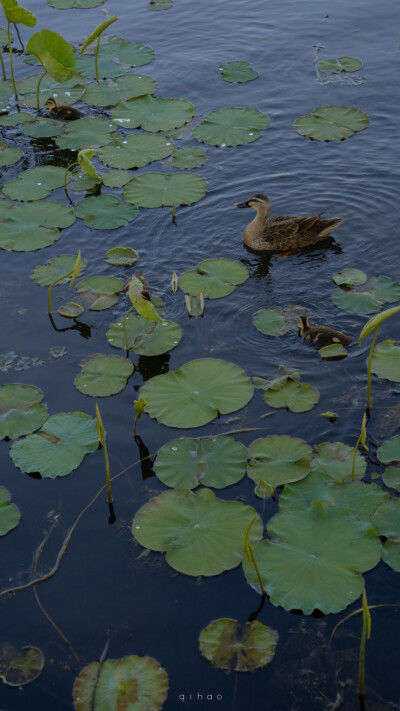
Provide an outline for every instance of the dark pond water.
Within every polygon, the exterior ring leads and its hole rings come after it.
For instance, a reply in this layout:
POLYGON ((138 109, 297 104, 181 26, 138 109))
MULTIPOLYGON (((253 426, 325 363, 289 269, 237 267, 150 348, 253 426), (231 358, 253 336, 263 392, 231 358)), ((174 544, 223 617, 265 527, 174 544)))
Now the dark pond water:
MULTIPOLYGON (((0 372, 1 384, 18 381, 42 388, 50 412, 81 410, 94 415, 94 401, 80 394, 72 385, 81 361, 95 353, 116 354, 105 341, 105 332, 124 307, 85 313, 81 320, 90 326, 90 339, 58 317, 55 331, 46 317, 46 292, 28 278, 33 268, 51 257, 81 249, 93 275, 100 271, 124 278, 126 272, 104 265, 104 251, 124 243, 136 248, 151 291, 163 297, 167 305, 166 317, 179 323, 184 333, 180 346, 162 357, 134 359, 137 368, 125 391, 100 403, 108 435, 112 473, 129 468, 113 485, 117 522, 109 527, 105 497, 100 497, 80 522, 56 576, 38 588, 42 605, 67 637, 79 661, 45 618, 29 590, 1 600, 1 639, 42 648, 47 662, 39 680, 19 690, 0 686, 1 711, 49 711, 72 708, 71 693, 74 678, 84 665, 99 658, 108 637, 110 659, 132 654, 154 656, 167 670, 171 686, 165 710, 201 708, 271 711, 335 708, 358 709, 357 674, 360 616, 343 626, 330 651, 326 645, 334 625, 348 612, 359 607, 359 601, 339 615, 316 617, 291 614, 266 602, 258 620, 279 631, 280 640, 273 664, 253 674, 227 675, 199 656, 197 640, 200 630, 214 618, 231 617, 246 621, 260 599, 244 581, 240 568, 213 578, 198 580, 175 573, 158 553, 140 557, 143 548, 133 542, 129 524, 138 508, 164 486, 155 479, 143 479, 140 468, 131 466, 141 455, 132 437, 133 400, 144 379, 181 365, 194 358, 215 357, 234 362, 252 376, 271 374, 280 363, 301 368, 302 378, 320 390, 320 404, 308 414, 298 415, 280 410, 257 422, 267 410, 259 390, 244 411, 201 428, 201 435, 254 425, 260 430, 237 436, 245 445, 263 434, 287 434, 304 438, 310 445, 329 440, 355 445, 365 402, 365 363, 368 345, 351 347, 347 360, 323 363, 317 352, 292 332, 280 339, 264 338, 252 325, 253 315, 262 307, 298 304, 308 309, 314 322, 332 324, 356 337, 367 318, 336 309, 331 299, 333 273, 349 266, 399 279, 398 197, 400 184, 398 125, 399 8, 392 1, 327 2, 323 0, 264 2, 175 0, 170 11, 150 13, 145 4, 110 0, 102 7, 119 16, 115 34, 153 47, 157 56, 144 72, 156 78, 159 96, 186 98, 196 106, 196 122, 213 109, 246 105, 265 112, 272 120, 257 142, 237 148, 207 148, 208 163, 196 171, 208 180, 208 193, 198 204, 178 210, 175 226, 167 209, 141 210, 135 222, 116 231, 91 231, 77 220, 50 249, 31 253, 1 252, 1 352, 43 360, 43 366, 15 371, 0 372), (274 214, 312 214, 325 209, 328 216, 342 215, 343 223, 332 241, 281 259, 252 253, 243 246, 242 235, 249 213, 232 209, 235 204, 260 191, 269 194, 274 214), (181 292, 173 295, 169 286, 173 269, 179 274, 209 257, 228 257, 245 263, 252 277, 227 298, 207 302, 204 319, 188 319, 181 292), (294 120, 318 107, 332 104, 352 106, 369 114, 370 128, 343 142, 310 142, 293 131, 294 120), (347 55, 362 58, 364 65, 355 82, 341 76, 319 81, 314 67, 317 59, 347 55), (237 59, 249 60, 261 75, 256 81, 241 85, 225 83, 215 70, 219 63, 237 59), (50 347, 66 348, 66 356, 54 360, 49 354, 50 347), (328 409, 341 415, 334 424, 319 415, 328 409)), ((8 488, 22 513, 22 523, 0 543, 2 551, 1 588, 27 580, 36 547, 55 522, 40 563, 44 571, 52 565, 70 524, 103 483, 103 453, 95 452, 72 475, 58 480, 36 480, 13 468, 5 442, 0 449, 1 484, 8 488)), ((399 709, 399 608, 386 608, 373 612, 372 636, 367 649, 367 710, 399 709)), ((398 385, 376 380, 370 429, 368 479, 379 470, 375 447, 398 430, 398 385)), ((55 11, 41 1, 24 2, 39 17, 38 27, 59 31, 68 41, 78 43, 104 18, 101 8, 85 11, 55 11)), ((369 604, 399 601, 399 577, 382 562, 365 576, 369 604)), ((138 430, 150 454, 176 436, 200 433, 166 428, 143 415, 138 430)), ((37 141, 27 147, 25 167, 61 162, 54 143, 37 141)), ((253 484, 248 480, 217 493, 222 500, 239 498, 262 511, 263 502, 253 496, 253 484)), ((400 319, 396 316, 381 327, 382 338, 397 338, 400 319)), ((277 502, 265 503, 264 521, 277 511, 277 502)), ((198 145, 190 135, 178 145, 198 145)), ((32 71, 25 65, 19 65, 19 77, 32 71)), ((21 140, 16 131, 3 134, 21 140)), ((53 199, 64 200, 60 189, 53 199)))

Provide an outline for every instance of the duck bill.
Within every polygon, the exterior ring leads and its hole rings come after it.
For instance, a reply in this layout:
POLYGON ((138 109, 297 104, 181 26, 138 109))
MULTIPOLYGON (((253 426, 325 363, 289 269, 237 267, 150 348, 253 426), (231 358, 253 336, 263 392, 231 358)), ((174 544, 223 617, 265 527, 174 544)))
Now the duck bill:
POLYGON ((249 202, 245 202, 241 203, 235 204, 235 207, 238 208, 246 208, 250 207, 248 203, 249 202))

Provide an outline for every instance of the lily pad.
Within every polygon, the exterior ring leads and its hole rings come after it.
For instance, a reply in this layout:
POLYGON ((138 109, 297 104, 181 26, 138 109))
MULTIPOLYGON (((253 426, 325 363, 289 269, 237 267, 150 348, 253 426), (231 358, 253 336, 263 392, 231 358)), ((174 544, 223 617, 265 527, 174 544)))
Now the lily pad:
POLYGON ((117 303, 119 293, 123 290, 124 286, 123 282, 115 277, 103 276, 95 276, 84 279, 77 284, 76 290, 86 307, 92 310, 101 310, 106 309, 117 303))
POLYGON ((137 177, 131 179, 125 186, 123 193, 124 198, 128 203, 132 203, 140 207, 152 208, 165 206, 176 207, 180 205, 188 205, 198 201, 205 195, 208 185, 205 179, 195 173, 166 175, 161 173, 145 173, 137 177))
POLYGON ((80 218, 84 219, 87 226, 93 229, 114 229, 126 225, 135 219, 139 209, 133 205, 129 205, 120 201, 115 195, 105 194, 103 195, 87 197, 75 206, 75 215, 80 218))
POLYGON ((209 487, 222 488, 238 482, 244 477, 246 471, 247 451, 245 446, 229 437, 220 437, 208 439, 184 438, 171 441, 162 446, 158 452, 155 464, 155 471, 158 478, 167 486, 177 488, 185 488, 193 489, 202 484, 209 487))
POLYGON ((253 508, 237 502, 218 500, 210 489, 202 488, 196 491, 182 489, 167 491, 155 497, 139 509, 132 522, 132 532, 137 541, 143 546, 152 550, 166 552, 166 560, 172 568, 187 575, 197 576, 202 575, 209 576, 216 575, 239 565, 244 555, 243 541, 246 529, 252 519, 256 519, 251 531, 250 542, 258 541, 262 534, 262 523, 253 508))
POLYGON ((379 460, 386 464, 389 464, 393 462, 400 462, 400 435, 397 435, 387 440, 378 448, 377 452, 377 456, 379 460))
POLYGON ((295 122, 295 130, 302 135, 315 140, 324 141, 343 140, 350 137, 356 133, 365 129, 369 124, 369 118, 364 112, 344 106, 338 106, 332 105, 327 107, 320 107, 314 110, 311 114, 298 118, 295 122))
POLYGON ((192 120, 195 114, 195 110, 192 104, 187 100, 156 97, 147 95, 120 102, 113 111, 112 116, 115 123, 125 128, 136 128, 140 127, 147 131, 167 131, 181 126, 192 120))
POLYGON ((151 77, 138 74, 127 74, 109 82, 102 82, 99 84, 95 82, 86 85, 85 95, 81 98, 87 104, 98 107, 115 106, 119 101, 133 98, 147 94, 151 94, 155 92, 157 88, 156 80, 151 77))
POLYGON ((71 209, 64 205, 49 201, 44 202, 25 203, 18 205, 10 204, 0 218, 0 248, 18 251, 32 251, 49 246, 60 238, 60 230, 73 224, 75 217, 71 209))
MULTIPOLYGON (((14 92, 13 88, 13 84, 11 79, 7 80, 1 79, 0 82, 0 101, 6 100, 12 96, 14 92)), ((0 47, 4 46, 4 45, 8 44, 7 31, 0 28, 0 47), (5 39, 5 43, 1 41, 5 39), (4 36, 2 33, 5 33, 5 38, 4 36)))
POLYGON ((382 558, 385 562, 388 565, 396 572, 400 572, 400 542, 392 539, 388 539, 383 545, 382 554, 382 558))
POLYGON ((32 116, 28 112, 18 111, 13 113, 4 115, 0 115, 0 126, 7 127, 19 125, 32 120, 32 116))
POLYGON ((277 378, 270 381, 266 381, 264 392, 264 399, 267 404, 275 408, 286 408, 291 411, 298 413, 305 412, 313 408, 319 399, 319 393, 317 389, 307 383, 302 383, 298 382, 301 373, 298 371, 289 375, 277 378))
POLYGON ((340 344, 331 344, 320 348, 318 352, 322 359, 341 359, 347 356, 348 354, 347 350, 340 344))
POLYGON ((258 484, 261 480, 270 487, 270 495, 272 495, 277 487, 289 482, 297 481, 307 476, 310 471, 310 460, 313 452, 304 440, 286 435, 272 435, 260 438, 251 443, 248 449, 248 455, 249 461, 247 469, 247 475, 258 484))
POLYGON ((386 468, 386 469, 383 475, 383 481, 385 485, 389 488, 395 489, 400 493, 400 466, 390 466, 386 468))
POLYGON ((361 270, 352 268, 348 268, 334 274, 333 277, 334 282, 339 286, 350 287, 363 284, 367 281, 367 275, 361 270))
MULTIPOLYGON (((99 51, 98 62, 98 71, 100 79, 104 80, 107 79, 121 77, 125 72, 124 66, 116 61, 114 61, 112 57, 102 55, 99 51)), ((79 73, 88 79, 96 79, 95 57, 87 53, 79 56, 77 60, 77 68, 79 73)))
POLYGON ((245 61, 231 61, 218 66, 217 70, 225 81, 235 83, 244 83, 255 79, 259 76, 258 72, 254 70, 249 62, 245 61))
POLYGON ((363 65, 362 61, 357 58, 351 57, 343 56, 337 59, 335 58, 319 61, 317 67, 318 69, 326 73, 339 72, 353 72, 357 71, 361 69, 363 65))
POLYGON ((30 433, 40 428, 46 421, 48 417, 47 407, 41 402, 44 396, 42 391, 35 386, 31 385, 8 383, 0 387, 0 439, 8 438, 14 439, 30 433))
POLYGON ((393 303, 400 300, 400 283, 392 280, 386 276, 371 277, 361 291, 358 287, 347 290, 339 289, 333 292, 332 299, 338 307, 353 313, 373 313, 379 310, 382 304, 386 302, 393 303))
POLYGON ((14 687, 19 687, 34 681, 40 674, 44 666, 44 657, 40 649, 30 646, 25 646, 20 650, 16 649, 13 644, 3 643, 0 646, 0 678, 6 685, 14 687))
MULTIPOLYGON (((9 491, 0 485, 0 536, 3 536, 16 527, 20 521, 21 515, 18 508, 15 504, 11 504, 11 499, 9 491)), ((0 665, 1 667, 1 660, 0 665)))
POLYGON ((2 189, 4 194, 9 198, 13 200, 28 201, 39 200, 48 196, 55 189, 64 185, 64 180, 65 172, 64 168, 53 166, 38 166, 25 171, 17 178, 5 184, 2 189))
POLYGON ((378 508, 373 518, 373 524, 378 534, 387 538, 400 539, 400 498, 396 498, 384 503, 378 508))
POLYGON ((104 146, 112 141, 112 134, 115 130, 115 126, 107 119, 95 118, 90 117, 80 119, 69 124, 65 132, 57 137, 56 142, 59 147, 63 149, 79 150, 83 148, 104 146))
POLYGON ((259 138, 261 130, 265 128, 269 122, 269 118, 264 114, 256 109, 246 108, 227 108, 214 111, 205 116, 203 123, 193 129, 193 137, 202 142, 211 145, 223 147, 241 145, 255 141, 259 138))
POLYGON ((128 266, 134 263, 138 260, 139 256, 137 252, 133 249, 129 247, 117 247, 110 250, 107 250, 105 259, 109 263, 116 266, 128 266))
POLYGON ((94 397, 104 397, 115 394, 124 389, 127 383, 127 379, 134 372, 134 367, 129 359, 116 356, 108 356, 96 355, 84 364, 82 368, 82 373, 76 377, 74 383, 76 388, 81 392, 86 395, 94 397))
MULTIPOLYGON (((58 82, 49 75, 37 74, 24 78, 17 82, 17 86, 18 94, 21 95, 21 103, 29 108, 37 109, 37 85, 40 80, 39 95, 39 102, 40 108, 44 108, 46 101, 50 98, 56 99, 57 104, 64 105, 68 105, 73 104, 81 98, 85 90, 85 82, 82 76, 76 75, 67 81, 58 82)), ((31 121, 32 116, 29 115, 31 121)))
POLYGON ((35 138, 44 138, 57 136, 65 130, 65 123, 56 120, 43 117, 36 117, 36 118, 23 124, 21 130, 24 135, 35 138))
POLYGON ((131 173, 127 170, 110 170, 102 174, 102 180, 104 185, 108 187, 118 188, 124 186, 131 178, 131 173))
POLYGON ((30 37, 26 47, 27 52, 34 55, 40 62, 46 73, 53 77, 56 81, 61 82, 70 80, 74 77, 76 70, 76 57, 72 47, 62 36, 57 33, 44 28, 30 37))
POLYGON ((83 412, 59 413, 50 417, 39 432, 28 436, 15 442, 10 449, 10 456, 14 464, 21 470, 28 473, 39 472, 43 478, 53 478, 67 475, 80 465, 85 455, 96 450, 99 443, 96 420, 83 412))
POLYGON ((196 295, 202 293, 204 298, 216 299, 227 295, 233 292, 236 286, 242 283, 248 279, 249 275, 248 269, 243 265, 236 261, 229 259, 208 259, 199 263, 194 270, 187 271, 180 276, 179 281, 179 286, 183 291, 192 295, 196 295))
MULTIPOLYGON (((313 472, 324 474, 336 481, 342 481, 351 478, 352 474, 352 466, 354 450, 353 448, 341 442, 326 442, 314 446, 314 455, 310 465, 313 472)), ((362 478, 366 470, 366 462, 364 457, 357 450, 355 469, 355 478, 362 478)))
POLYGON ((400 342, 390 340, 386 340, 378 344, 374 350, 371 369, 378 376, 394 382, 400 382, 400 342))
POLYGON ((99 151, 98 156, 101 161, 110 167, 128 169, 142 167, 154 161, 163 159, 172 153, 174 148, 171 141, 161 136, 141 133, 136 133, 106 147, 99 151))
POLYGON ((278 638, 278 633, 255 620, 243 624, 234 619, 226 618, 221 618, 213 621, 202 630, 199 637, 200 651, 215 667, 242 672, 254 671, 267 665, 273 659, 278 638))
MULTIPOLYGON (((44 264, 38 265, 32 272, 30 277, 34 282, 40 286, 50 286, 53 282, 57 280, 64 274, 66 274, 72 270, 75 264, 78 255, 71 255, 67 254, 51 258, 44 264)), ((85 259, 81 258, 79 269, 79 274, 82 274, 86 268, 87 264, 85 259)), ((67 277, 64 281, 59 283, 65 283, 69 281, 71 277, 67 277)))
POLYGON ((48 4, 52 7, 59 9, 70 9, 74 8, 81 9, 87 9, 98 6, 104 4, 105 0, 47 0, 48 4))
POLYGON ((180 342, 182 335, 179 325, 173 322, 164 320, 160 322, 152 321, 139 315, 133 314, 129 314, 125 319, 122 317, 112 324, 108 330, 106 336, 110 345, 119 348, 131 350, 139 355, 153 356, 162 354, 172 349, 180 342))
POLYGON ((84 308, 80 305, 75 302, 70 301, 64 304, 57 309, 57 312, 62 316, 68 318, 72 318, 74 319, 80 316, 84 312, 84 308))
POLYGON ((18 147, 8 145, 1 141, 0 142, 0 168, 6 166, 11 165, 19 161, 24 154, 18 147))
POLYGON ((168 686, 168 679, 165 669, 153 657, 130 655, 117 660, 106 659, 103 663, 94 662, 83 668, 75 680, 73 690, 73 698, 75 711, 108 711, 112 709, 121 709, 121 711, 159 711, 162 707, 167 696, 168 686))
POLYGON ((171 427, 189 428, 202 426, 221 414, 227 414, 243 407, 248 403, 253 394, 253 387, 249 378, 243 370, 234 364, 221 360, 209 358, 190 361, 175 371, 155 376, 147 381, 140 390, 140 394, 147 402, 145 410, 151 417, 155 418, 161 423, 171 427))
MULTIPOLYGON (((273 604, 282 606, 286 610, 301 610, 307 615, 316 609, 326 614, 339 612, 360 596, 364 588, 362 573, 374 567, 379 561, 381 554, 381 545, 372 526, 320 501, 313 501, 307 511, 297 510, 284 510, 270 519, 267 529, 271 538, 255 544, 252 549, 265 589, 273 604)), ((255 571, 245 559, 243 565, 248 582, 259 593, 260 587, 255 571)))
POLYGON ((289 330, 289 326, 281 309, 279 308, 264 308, 257 312, 254 317, 253 322, 254 325, 258 331, 265 335, 277 337, 284 334, 289 330))
POLYGON ((179 149, 175 149, 172 156, 173 158, 173 166, 180 169, 191 169, 199 167, 207 162, 206 152, 203 148, 197 147, 184 147, 179 149))

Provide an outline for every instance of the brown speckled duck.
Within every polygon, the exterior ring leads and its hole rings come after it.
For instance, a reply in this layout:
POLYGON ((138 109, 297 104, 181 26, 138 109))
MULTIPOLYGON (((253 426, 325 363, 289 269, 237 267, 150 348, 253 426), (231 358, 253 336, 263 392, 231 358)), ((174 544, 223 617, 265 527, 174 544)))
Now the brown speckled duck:
POLYGON ((251 249, 259 251, 283 251, 296 250, 324 239, 341 224, 343 218, 322 218, 323 213, 319 213, 312 216, 281 216, 269 218, 271 206, 268 197, 263 194, 255 194, 245 202, 235 205, 239 208, 245 208, 249 207, 255 209, 257 213, 255 218, 247 226, 244 233, 244 241, 251 249))
POLYGON ((321 347, 334 344, 348 345, 353 341, 352 337, 345 334, 330 327, 319 325, 310 326, 308 320, 308 316, 301 316, 298 323, 299 327, 299 333, 304 339, 313 344, 321 347))
POLYGON ((69 105, 57 105, 56 101, 52 98, 49 98, 45 103, 45 105, 49 110, 52 116, 61 120, 74 120, 79 119, 82 115, 81 111, 74 107, 69 105))

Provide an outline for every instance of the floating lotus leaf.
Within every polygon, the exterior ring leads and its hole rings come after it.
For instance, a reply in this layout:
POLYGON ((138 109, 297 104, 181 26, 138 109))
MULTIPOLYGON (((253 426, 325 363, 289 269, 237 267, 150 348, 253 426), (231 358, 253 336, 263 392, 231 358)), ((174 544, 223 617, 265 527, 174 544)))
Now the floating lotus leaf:
POLYGON ((21 470, 28 473, 39 472, 43 478, 53 478, 67 475, 80 465, 85 455, 96 450, 99 443, 96 420, 83 412, 59 413, 50 417, 39 432, 28 436, 15 442, 10 449, 10 456, 14 464, 21 470))
POLYGON ((68 318, 76 318, 84 312, 84 308, 80 305, 71 301, 64 304, 57 309, 57 312, 62 316, 68 318))
POLYGON ((167 131, 181 126, 187 123, 193 119, 195 112, 193 105, 186 100, 157 97, 148 95, 120 102, 113 111, 112 116, 115 123, 125 128, 136 128, 140 127, 147 131, 167 131))
POLYGON ((171 8, 173 4, 173 0, 150 0, 150 1, 147 6, 148 9, 154 11, 160 11, 167 10, 171 8))
MULTIPOLYGON (((51 258, 44 264, 38 265, 31 273, 30 277, 34 282, 40 286, 49 286, 63 275, 71 271, 76 263, 77 255, 71 255, 67 254, 51 258)), ((81 258, 79 269, 79 275, 83 273, 86 268, 87 263, 85 259, 81 258)), ((67 277, 64 281, 58 283, 65 283, 69 281, 71 277, 67 277)))
POLYGON ((326 73, 339 72, 353 72, 357 71, 361 69, 363 65, 362 61, 356 58, 343 56, 337 59, 335 58, 319 61, 317 67, 318 69, 326 73))
MULTIPOLYGON (((274 605, 279 605, 287 610, 298 609, 309 615, 316 609, 326 614, 339 612, 361 595, 364 587, 362 573, 374 567, 379 561, 381 554, 381 545, 372 526, 320 501, 313 501, 308 511, 294 509, 281 511, 270 520, 267 528, 271 538, 251 546, 266 591, 274 605)), ((254 589, 261 592, 255 571, 245 559, 243 565, 247 580, 254 589)))
POLYGON ((270 489, 271 496, 277 487, 289 482, 297 481, 307 476, 310 471, 310 460, 313 452, 304 440, 286 435, 272 435, 260 438, 251 443, 248 449, 248 455, 249 461, 247 469, 247 474, 254 482, 258 483, 262 480, 270 489))
POLYGON ((167 487, 194 489, 201 484, 208 487, 223 488, 236 483, 242 479, 246 471, 247 451, 245 446, 229 437, 220 437, 209 439, 183 438, 171 441, 162 446, 158 452, 155 464, 155 471, 157 476, 167 487))
POLYGON ((53 166, 38 166, 25 171, 17 178, 5 184, 2 189, 5 195, 10 199, 24 201, 39 200, 48 196, 55 189, 64 185, 65 168, 53 166))
POLYGON ((155 92, 157 88, 156 80, 151 77, 138 74, 127 74, 117 78, 112 83, 106 82, 99 83, 95 82, 86 85, 85 95, 81 98, 87 104, 100 107, 111 106, 115 106, 119 101, 133 98, 147 94, 151 94, 155 92))
POLYGON ((84 364, 82 368, 82 372, 75 378, 74 385, 81 392, 86 395, 94 397, 104 397, 115 394, 124 389, 127 383, 127 378, 133 373, 134 367, 129 359, 116 356, 106 356, 96 355, 84 364))
POLYGON ((73 690, 74 711, 108 711, 120 709, 124 711, 159 711, 162 707, 167 696, 168 686, 168 678, 166 672, 159 662, 148 656, 130 655, 117 660, 106 659, 103 663, 94 662, 82 669, 79 675, 75 680, 73 690))
POLYGON ((386 464, 389 464, 393 462, 400 462, 400 435, 397 435, 387 440, 378 448, 377 452, 377 456, 379 460, 386 464))
POLYGON ((347 350, 340 344, 331 344, 320 348, 318 352, 322 359, 341 359, 347 356, 348 354, 347 350))
POLYGON ((202 293, 204 298, 216 299, 227 295, 233 292, 236 286, 242 283, 248 279, 249 275, 248 269, 243 265, 236 261, 229 259, 209 259, 199 263, 194 270, 187 271, 180 276, 179 281, 180 288, 187 293, 194 295, 202 293))
POLYGON ((110 167, 128 169, 142 167, 156 160, 160 160, 170 155, 173 151, 173 145, 171 141, 161 136, 141 133, 128 136, 117 143, 107 146, 98 152, 98 156, 101 161, 110 167))
POLYGON ((352 313, 361 314, 367 314, 376 312, 380 309, 382 302, 378 299, 370 292, 366 291, 362 292, 350 291, 344 291, 341 289, 333 291, 332 299, 336 306, 352 313))
POLYGON ((269 119, 266 115, 256 109, 246 108, 228 108, 216 110, 205 116, 203 123, 193 129, 193 137, 207 144, 221 147, 241 145, 255 141, 260 135, 260 131, 268 125, 269 119))
POLYGON ((123 193, 124 198, 127 202, 132 203, 140 207, 145 207, 149 208, 154 207, 188 205, 198 201, 205 195, 208 185, 205 179, 194 173, 165 175, 161 173, 145 173, 137 177, 131 179, 125 186, 123 193))
POLYGON ((271 383, 264 392, 264 399, 267 404, 275 408, 286 408, 291 411, 299 413, 308 411, 313 408, 319 399, 319 393, 317 389, 307 383, 300 383, 291 376, 279 378, 271 383))
POLYGON ((19 161, 24 154, 20 149, 15 146, 10 146, 0 141, 0 168, 6 166, 11 165, 19 161))
POLYGON ((48 4, 52 7, 59 9, 70 9, 74 8, 79 9, 86 9, 98 6, 104 4, 105 0, 47 0, 48 4))
POLYGON ((139 256, 137 252, 133 249, 129 247, 117 247, 107 251, 105 259, 109 263, 116 266, 128 266, 134 263, 138 260, 139 256))
MULTIPOLYGON (((123 65, 116 62, 110 57, 104 56, 99 51, 98 60, 98 71, 99 77, 103 80, 111 78, 121 77, 124 74, 125 70, 123 65)), ((95 59, 93 55, 85 54, 79 56, 77 59, 77 69, 80 74, 89 79, 95 79, 96 77, 95 59)))
MULTIPOLYGON (((13 95, 13 85, 11 80, 7 80, 1 79, 0 82, 0 101, 6 100, 13 95)), ((0 38, 0 47, 5 45, 4 44, 8 44, 7 32, 0 28, 0 33, 5 32, 5 42, 2 44, 2 40, 4 37, 1 33, 0 38)))
POLYGON ((154 50, 150 47, 140 43, 128 42, 124 39, 116 36, 106 36, 106 42, 100 47, 100 56, 107 56, 114 59, 127 66, 133 67, 142 66, 153 60, 155 56, 154 50))
POLYGON ((363 284, 367 281, 367 276, 362 270, 352 268, 348 268, 334 274, 333 277, 334 282, 339 286, 345 286, 350 287, 363 284))
MULTIPOLYGON (((310 465, 313 472, 324 474, 336 481, 342 481, 352 477, 352 467, 354 448, 340 442, 325 442, 314 447, 314 455, 310 465)), ((366 462, 363 456, 357 450, 355 469, 355 478, 362 478, 366 470, 366 462)))
POLYGON ((206 163, 207 159, 206 152, 203 148, 197 147, 184 147, 179 149, 175 149, 173 153, 173 166, 180 169, 192 169, 200 166, 206 163))
POLYGON ((295 122, 295 130, 302 135, 315 140, 324 141, 342 140, 350 137, 357 132, 361 131, 369 126, 369 118, 364 112, 344 106, 338 106, 332 105, 327 107, 320 107, 314 110, 311 114, 298 118, 295 122))
POLYGON ((32 385, 16 384, 8 383, 0 387, 0 439, 8 438, 15 439, 39 429, 46 421, 48 417, 47 407, 41 403, 44 396, 42 391, 38 388, 32 385))
POLYGON ((377 345, 374 351, 372 359, 372 372, 378 376, 394 382, 400 382, 400 342, 396 342, 391 340, 386 340, 377 345))
POLYGON ((221 360, 209 358, 190 361, 176 370, 149 379, 142 387, 140 391, 141 395, 147 402, 145 410, 150 416, 157 419, 160 423, 173 427, 189 428, 202 426, 214 419, 217 415, 230 413, 244 407, 249 401, 253 394, 253 387, 250 380, 244 371, 234 364, 221 360))
POLYGON ((384 276, 379 276, 377 277, 371 277, 370 283, 372 291, 375 297, 384 303, 386 302, 393 303, 400 300, 400 283, 384 276))
POLYGON ((152 356, 159 355, 168 351, 175 347, 180 342, 182 335, 180 327, 176 323, 169 321, 156 322, 135 314, 129 314, 125 319, 121 318, 112 324, 108 330, 106 336, 109 344, 117 348, 128 349, 140 355, 152 356))
POLYGON ((258 72, 254 70, 249 62, 245 61, 231 61, 218 66, 217 70, 225 81, 235 83, 244 83, 255 79, 259 76, 258 72))
POLYGON ((385 485, 389 488, 395 489, 400 492, 400 466, 390 466, 386 468, 386 469, 383 475, 383 481, 385 485))
POLYGON ((107 194, 102 195, 87 197, 75 206, 75 215, 80 218, 84 219, 87 226, 93 229, 114 229, 126 225, 136 218, 138 211, 137 207, 121 202, 115 195, 107 194))
POLYGON ((6 215, 1 215, 0 224, 0 248, 18 251, 33 251, 51 245, 60 238, 60 230, 73 224, 75 217, 71 209, 63 205, 49 201, 44 202, 26 203, 19 205, 10 205, 6 215))
POLYGON ((250 543, 259 540, 262 534, 262 523, 253 508, 237 502, 218 500, 210 489, 202 488, 196 491, 182 489, 166 491, 152 499, 138 510, 132 522, 132 532, 137 541, 143 546, 152 550, 166 552, 166 559, 171 567, 185 574, 195 576, 203 575, 208 576, 217 575, 240 564, 244 554, 243 542, 246 529, 252 519, 256 519, 250 533, 250 543))
POLYGON ((0 655, 1 665, 0 678, 6 685, 14 687, 19 687, 34 681, 40 674, 44 665, 44 657, 42 653, 37 647, 25 646, 20 650, 16 649, 12 644, 6 643, 0 643, 0 655))
POLYGON ((281 309, 279 308, 264 308, 257 312, 254 317, 253 322, 254 325, 258 331, 265 335, 276 337, 282 335, 288 331, 289 326, 281 309))
POLYGON ((92 177, 81 171, 78 171, 71 174, 71 180, 68 186, 68 192, 75 191, 83 191, 88 192, 96 188, 96 191, 99 184, 98 178, 92 177))
POLYGON ((10 503, 11 499, 9 491, 0 485, 0 536, 4 536, 18 525, 21 517, 20 511, 16 505, 10 503))
POLYGON ((221 618, 215 620, 201 630, 199 640, 201 654, 209 660, 215 667, 239 672, 254 671, 267 665, 273 658, 279 634, 256 620, 242 624, 235 619, 221 618))
POLYGON ((35 138, 43 138, 57 136, 65 130, 65 123, 59 121, 54 119, 50 119, 42 117, 38 117, 23 124, 21 128, 22 132, 24 135, 35 138))
POLYGON ((383 546, 382 553, 382 557, 386 564, 390 566, 395 572, 400 572, 400 542, 394 540, 388 539, 383 546))
MULTIPOLYGON (((70 79, 61 83, 57 81, 49 75, 37 74, 24 78, 17 82, 17 86, 18 94, 21 94, 21 103, 31 108, 37 109, 37 85, 40 80, 39 95, 39 102, 40 108, 44 108, 46 101, 50 98, 54 98, 59 105, 65 104, 69 105, 78 101, 82 96, 85 90, 85 85, 84 78, 79 75, 75 75, 70 79)), ((32 121, 32 115, 28 116, 32 121)))
POLYGON ((17 125, 32 120, 32 116, 27 112, 18 111, 12 114, 0 115, 0 126, 8 127, 17 125))
POLYGON ((103 184, 108 187, 112 187, 116 188, 123 187, 131 178, 131 173, 127 170, 110 170, 102 174, 103 184))
POLYGON ((78 283, 76 289, 84 303, 90 310, 102 310, 114 305, 118 299, 118 295, 123 289, 124 285, 122 281, 114 277, 104 276, 94 276, 83 280, 78 283))
POLYGON ((71 122, 65 132, 57 137, 56 141, 59 147, 63 149, 69 149, 76 150, 84 148, 104 146, 112 141, 112 134, 115 130, 115 126, 107 119, 95 118, 83 118, 77 121, 71 122))
POLYGON ((400 539, 400 498, 396 498, 384 503, 378 508, 373 518, 373 524, 379 536, 383 536, 387 538, 400 539))

